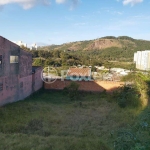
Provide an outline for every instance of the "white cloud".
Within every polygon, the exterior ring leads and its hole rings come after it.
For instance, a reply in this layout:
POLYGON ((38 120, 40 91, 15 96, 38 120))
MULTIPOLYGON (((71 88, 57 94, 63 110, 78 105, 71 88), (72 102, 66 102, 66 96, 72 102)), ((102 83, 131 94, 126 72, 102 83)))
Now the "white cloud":
MULTIPOLYGON (((29 9, 35 6, 36 5, 42 4, 43 5, 50 5, 51 0, 0 0, 0 7, 2 7, 9 4, 17 4, 21 5, 24 9, 29 9)), ((58 4, 62 4, 66 3, 69 4, 71 10, 75 8, 78 4, 80 0, 56 0, 54 1, 58 4)))
POLYGON ((143 2, 143 0, 123 0, 123 4, 126 5, 131 4, 131 6, 134 6, 135 4, 143 2))
POLYGON ((56 3, 61 4, 65 3, 67 0, 56 0, 56 3))
POLYGON ((38 4, 49 5, 50 4, 50 0, 0 0, 0 6, 3 6, 9 4, 16 3, 20 5, 25 9, 27 9, 31 8, 36 5, 38 4))
POLYGON ((66 3, 69 4, 70 8, 70 10, 73 10, 75 7, 76 9, 76 7, 79 3, 80 2, 82 1, 80 0, 55 0, 57 4, 62 4, 66 3))

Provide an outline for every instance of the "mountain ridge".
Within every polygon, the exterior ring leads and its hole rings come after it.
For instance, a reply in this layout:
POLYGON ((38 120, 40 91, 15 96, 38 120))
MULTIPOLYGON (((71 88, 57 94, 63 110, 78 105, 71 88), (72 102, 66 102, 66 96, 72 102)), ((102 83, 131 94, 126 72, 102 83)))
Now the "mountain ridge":
POLYGON ((58 50, 77 51, 83 50, 83 51, 100 50, 104 50, 108 48, 115 48, 133 50, 133 51, 140 50, 139 48, 144 49, 149 48, 150 50, 150 41, 146 40, 139 39, 135 39, 131 37, 125 36, 113 37, 115 36, 105 36, 107 37, 103 37, 96 39, 92 40, 78 41, 74 42, 66 43, 59 45, 53 45, 41 47, 38 49, 47 50, 58 50))

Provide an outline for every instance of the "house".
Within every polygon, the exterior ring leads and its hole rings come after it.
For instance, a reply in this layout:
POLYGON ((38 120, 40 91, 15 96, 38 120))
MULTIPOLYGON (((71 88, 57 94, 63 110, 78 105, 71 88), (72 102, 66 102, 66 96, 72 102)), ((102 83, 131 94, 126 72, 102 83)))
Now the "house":
POLYGON ((43 86, 43 82, 41 78, 41 74, 42 68, 40 67, 32 67, 32 54, 23 50, 16 44, 0 36, 0 106, 1 106, 5 104, 17 101, 22 100, 29 96, 34 92, 38 90, 43 86))
POLYGON ((90 81, 91 79, 92 73, 91 72, 91 68, 70 68, 67 73, 67 77, 66 78, 67 80, 78 81, 83 81, 81 80, 90 81))

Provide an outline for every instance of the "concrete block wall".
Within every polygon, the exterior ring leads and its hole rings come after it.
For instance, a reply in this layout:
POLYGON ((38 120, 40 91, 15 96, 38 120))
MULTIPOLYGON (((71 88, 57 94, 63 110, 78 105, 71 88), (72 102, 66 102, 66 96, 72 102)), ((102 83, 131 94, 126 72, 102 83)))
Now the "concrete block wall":
POLYGON ((0 36, 0 55, 2 59, 2 63, 0 63, 0 106, 5 105, 5 104, 15 102, 19 100, 22 100, 29 96, 34 92, 38 90, 42 87, 43 83, 43 82, 40 76, 41 75, 42 67, 41 69, 37 69, 37 71, 32 77, 32 54, 23 50, 17 45, 6 39, 0 36), (18 63, 10 63, 10 56, 18 56, 19 60, 18 63), (35 84, 33 88, 33 79, 35 84), (34 87, 34 91, 33 89, 34 87))
POLYGON ((32 75, 32 54, 28 52, 22 50, 20 51, 19 66, 19 72, 20 78, 25 77, 29 75, 32 75))
POLYGON ((17 92, 19 97, 18 100, 22 100, 31 95, 32 93, 32 75, 30 75, 25 77, 19 78, 19 91, 17 92))
POLYGON ((8 103, 14 102, 18 100, 19 96, 17 93, 18 93, 18 77, 14 75, 10 76, 7 76, 0 78, 0 85, 4 86, 1 88, 4 88, 0 90, 0 106, 8 103))
POLYGON ((35 72, 32 76, 32 81, 33 85, 32 86, 33 90, 32 88, 33 92, 35 92, 42 88, 43 86, 43 80, 41 78, 42 67, 38 67, 35 72))
POLYGON ((2 62, 0 76, 10 76, 8 75, 12 74, 10 75, 15 74, 15 64, 10 64, 10 55, 19 55, 20 51, 20 47, 4 38, 0 36, 0 55, 2 55, 2 62))
POLYGON ((32 94, 32 74, 31 76, 23 77, 25 78, 20 78, 15 76, 11 76, 0 78, 0 83, 3 84, 3 89, 4 90, 0 91, 0 106, 1 106, 8 103, 16 102, 16 101, 25 99, 27 97, 32 94), (23 85, 23 87, 20 87, 20 85, 23 85))

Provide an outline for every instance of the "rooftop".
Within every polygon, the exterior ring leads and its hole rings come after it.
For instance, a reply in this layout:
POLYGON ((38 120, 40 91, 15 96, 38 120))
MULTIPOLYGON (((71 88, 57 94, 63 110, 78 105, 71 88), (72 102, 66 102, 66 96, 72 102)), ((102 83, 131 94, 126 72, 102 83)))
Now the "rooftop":
POLYGON ((91 68, 70 68, 68 71, 67 76, 77 76, 75 75, 80 76, 91 76, 91 68))

